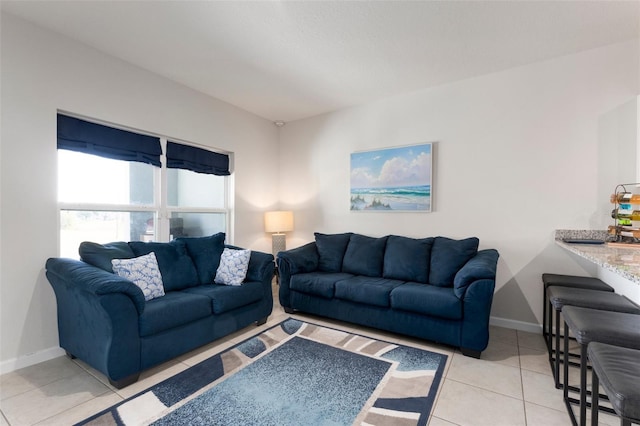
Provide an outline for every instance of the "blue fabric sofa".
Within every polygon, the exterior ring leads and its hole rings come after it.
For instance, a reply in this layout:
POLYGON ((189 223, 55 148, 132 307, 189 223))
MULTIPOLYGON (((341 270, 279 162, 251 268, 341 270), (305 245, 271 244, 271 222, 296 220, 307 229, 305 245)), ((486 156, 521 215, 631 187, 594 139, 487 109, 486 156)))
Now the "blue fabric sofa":
POLYGON ((259 326, 266 321, 273 308, 272 282, 275 266, 272 254, 251 251, 245 281, 239 286, 213 284, 224 247, 238 249, 224 244, 225 235, 221 233, 209 237, 195 238, 180 238, 169 243, 117 242, 108 244, 82 243, 80 247, 81 261, 62 258, 50 258, 46 263, 46 275, 55 292, 57 304, 59 343, 69 356, 77 357, 107 376, 113 386, 121 388, 137 381, 140 372, 256 322, 259 326), (113 273, 111 259, 132 259, 153 252, 156 256, 165 295, 146 301, 142 290, 131 281, 113 273))
POLYGON ((418 239, 391 235, 379 238, 350 233, 328 235, 316 233, 314 242, 278 254, 279 290, 280 303, 288 313, 300 311, 390 331, 459 347, 464 355, 479 358, 488 343, 490 311, 494 292, 498 253, 495 249, 478 250, 479 240, 475 238, 457 240, 441 237, 418 239))

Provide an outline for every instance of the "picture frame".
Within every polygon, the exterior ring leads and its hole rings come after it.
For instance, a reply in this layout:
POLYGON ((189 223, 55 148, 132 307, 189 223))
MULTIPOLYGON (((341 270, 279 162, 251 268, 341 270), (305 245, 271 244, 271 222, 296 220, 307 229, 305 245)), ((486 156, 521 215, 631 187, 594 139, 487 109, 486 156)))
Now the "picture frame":
POLYGON ((433 187, 432 182, 433 154, 433 142, 421 144, 362 151, 352 153, 350 160, 350 210, 363 212, 431 212, 433 187))

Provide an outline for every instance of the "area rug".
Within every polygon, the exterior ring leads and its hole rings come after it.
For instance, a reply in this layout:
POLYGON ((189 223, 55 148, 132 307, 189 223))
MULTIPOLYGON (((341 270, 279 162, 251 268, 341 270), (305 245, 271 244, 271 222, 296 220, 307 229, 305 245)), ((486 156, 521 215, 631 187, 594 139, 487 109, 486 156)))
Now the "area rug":
POLYGON ((426 425, 446 363, 446 355, 374 339, 289 318, 263 332, 83 421, 81 425, 347 425, 355 424, 376 425, 426 425))

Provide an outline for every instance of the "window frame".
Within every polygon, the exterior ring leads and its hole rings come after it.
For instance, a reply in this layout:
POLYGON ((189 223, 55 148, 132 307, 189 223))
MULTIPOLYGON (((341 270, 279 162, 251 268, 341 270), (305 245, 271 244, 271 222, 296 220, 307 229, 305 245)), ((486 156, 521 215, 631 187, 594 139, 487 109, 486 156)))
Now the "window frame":
MULTIPOLYGON (((228 176, 221 176, 224 180, 224 192, 223 197, 225 208, 184 207, 174 206, 169 206, 168 199, 168 170, 166 156, 166 150, 168 138, 161 137, 160 140, 162 149, 160 175, 160 193, 161 207, 158 211, 158 220, 162 225, 160 230, 156 229, 159 236, 163 238, 161 241, 169 241, 170 235, 170 225, 169 221, 173 213, 220 213, 225 214, 225 231, 229 237, 230 232, 229 181, 232 175, 228 176)), ((176 139, 169 138, 173 141, 176 139)))
MULTIPOLYGON (((150 212, 158 219, 154 225, 154 242, 170 242, 170 219, 174 213, 200 213, 223 214, 226 238, 229 243, 233 245, 233 236, 232 221, 233 213, 231 196, 233 185, 233 174, 221 176, 224 180, 223 189, 223 208, 191 207, 168 206, 168 171, 166 155, 167 143, 168 138, 173 142, 178 139, 159 136, 162 152, 160 157, 161 167, 153 166, 153 204, 110 204, 75 202, 64 202, 60 201, 57 193, 58 239, 58 253, 61 254, 61 234, 62 228, 61 217, 63 211, 112 212, 150 212)), ((200 145, 179 141, 178 143, 203 149, 214 152, 218 151, 200 145)), ((103 124, 106 126, 124 130, 129 130, 121 126, 115 126, 111 124, 103 124)), ((231 153, 225 153, 231 159, 231 153)), ((60 150, 65 148, 57 148, 56 153, 60 150)), ((122 160, 113 160, 117 161, 130 161, 122 160)), ((59 161, 57 155, 56 162, 59 161)))

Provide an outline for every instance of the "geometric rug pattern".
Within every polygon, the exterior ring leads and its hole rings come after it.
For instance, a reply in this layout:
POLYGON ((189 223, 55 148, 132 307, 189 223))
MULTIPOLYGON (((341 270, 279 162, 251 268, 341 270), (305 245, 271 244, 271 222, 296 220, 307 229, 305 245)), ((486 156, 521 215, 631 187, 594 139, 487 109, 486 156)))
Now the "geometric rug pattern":
POLYGON ((431 411, 447 360, 447 355, 378 340, 289 318, 277 325, 167 379, 162 382, 83 421, 79 425, 351 425, 426 425, 431 411))

